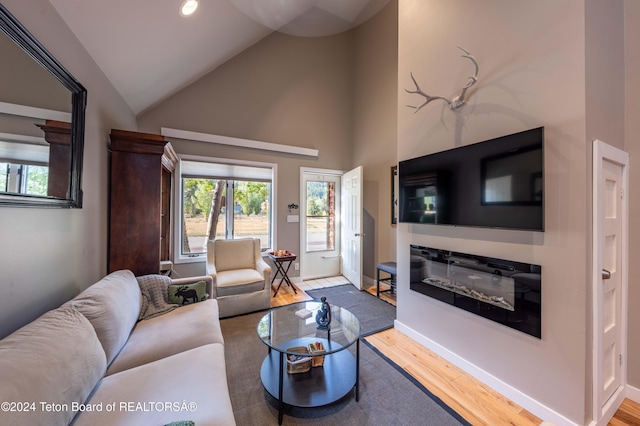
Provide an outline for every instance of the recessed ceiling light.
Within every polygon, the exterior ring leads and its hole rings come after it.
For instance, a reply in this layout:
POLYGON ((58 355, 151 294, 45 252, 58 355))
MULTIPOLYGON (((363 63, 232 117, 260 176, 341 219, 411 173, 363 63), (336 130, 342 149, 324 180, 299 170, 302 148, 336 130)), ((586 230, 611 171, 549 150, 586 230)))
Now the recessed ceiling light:
POLYGON ((184 17, 189 16, 194 13, 198 6, 198 1, 196 0, 184 0, 181 5, 180 10, 180 14, 184 17))

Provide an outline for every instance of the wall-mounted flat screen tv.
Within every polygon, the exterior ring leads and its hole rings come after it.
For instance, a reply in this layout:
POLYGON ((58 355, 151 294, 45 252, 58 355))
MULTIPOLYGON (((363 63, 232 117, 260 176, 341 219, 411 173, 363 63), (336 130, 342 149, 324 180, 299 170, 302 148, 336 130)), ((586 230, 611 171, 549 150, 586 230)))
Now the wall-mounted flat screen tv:
POLYGON ((544 231, 544 127, 533 129, 400 162, 398 174, 399 192, 399 221, 407 223, 425 223, 429 224, 544 231))

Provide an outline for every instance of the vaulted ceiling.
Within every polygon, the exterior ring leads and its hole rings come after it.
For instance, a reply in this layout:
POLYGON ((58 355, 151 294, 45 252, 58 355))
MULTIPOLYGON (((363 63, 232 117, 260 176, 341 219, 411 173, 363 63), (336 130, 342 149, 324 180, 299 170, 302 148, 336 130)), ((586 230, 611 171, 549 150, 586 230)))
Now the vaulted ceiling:
POLYGON ((321 35, 343 31, 361 23, 380 10, 389 0, 199 0, 199 7, 192 16, 184 17, 178 12, 183 0, 50 0, 60 15, 134 112, 140 114, 187 86, 276 30, 295 35, 321 35), (322 30, 315 31, 314 23, 322 25, 322 30))

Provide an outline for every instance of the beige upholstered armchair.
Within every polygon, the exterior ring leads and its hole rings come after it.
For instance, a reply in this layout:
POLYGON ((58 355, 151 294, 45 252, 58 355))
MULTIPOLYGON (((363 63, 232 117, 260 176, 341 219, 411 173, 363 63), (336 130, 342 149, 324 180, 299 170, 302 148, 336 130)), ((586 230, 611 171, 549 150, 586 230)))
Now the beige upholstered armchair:
POLYGON ((213 290, 214 296, 218 301, 220 317, 227 317, 270 308, 271 290, 271 267, 262 259, 260 247, 260 240, 256 238, 243 238, 245 239, 222 240, 209 240, 207 247, 207 274, 213 278, 213 290))

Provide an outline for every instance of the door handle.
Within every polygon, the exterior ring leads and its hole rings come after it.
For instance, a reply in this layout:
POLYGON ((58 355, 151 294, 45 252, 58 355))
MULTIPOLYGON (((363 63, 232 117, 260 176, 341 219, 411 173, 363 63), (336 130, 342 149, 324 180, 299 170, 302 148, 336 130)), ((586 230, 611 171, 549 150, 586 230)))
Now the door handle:
POLYGON ((361 236, 364 237, 365 235, 364 233, 360 234, 361 233, 355 233, 354 236, 357 237, 361 236))
POLYGON ((611 277, 611 272, 605 269, 602 269, 602 279, 605 280, 610 279, 611 277))

